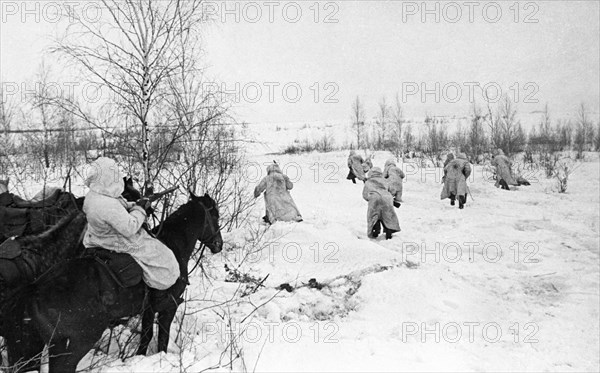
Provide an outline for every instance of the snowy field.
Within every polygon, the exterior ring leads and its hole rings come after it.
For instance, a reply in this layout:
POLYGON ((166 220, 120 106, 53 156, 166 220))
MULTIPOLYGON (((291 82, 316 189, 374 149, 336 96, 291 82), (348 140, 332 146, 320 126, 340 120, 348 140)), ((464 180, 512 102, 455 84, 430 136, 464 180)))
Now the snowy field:
MULTIPOLYGON (((382 236, 375 240, 366 238, 366 202, 362 198, 362 185, 347 181, 346 151, 285 156, 268 154, 295 137, 275 140, 265 148, 255 147, 246 168, 249 181, 256 183, 266 174, 264 164, 276 159, 295 184, 291 192, 305 220, 300 223, 277 223, 268 228, 260 223, 265 204, 261 196, 252 211, 251 225, 224 235, 226 245, 222 253, 205 259, 206 277, 197 270, 187 293, 189 301, 179 309, 179 314, 172 327, 169 353, 121 360, 91 353, 78 365, 81 370, 91 363, 93 372, 238 371, 276 372, 415 371, 599 371, 599 201, 600 173, 598 155, 591 152, 571 176, 567 194, 555 193, 553 180, 546 180, 541 170, 524 174, 533 184, 506 191, 495 188, 489 170, 477 165, 469 182, 471 193, 464 211, 440 199, 442 169, 422 169, 408 160, 401 165, 406 174, 402 206, 397 210, 402 230, 387 242, 382 236), (263 283, 261 284, 228 282, 225 265, 263 283), (291 292, 279 288, 284 282, 295 289, 291 292), (316 279, 317 288, 307 285, 310 279, 316 279)), ((390 153, 376 152, 372 162, 381 168, 390 153)), ((111 353, 119 348, 113 340, 111 353)))

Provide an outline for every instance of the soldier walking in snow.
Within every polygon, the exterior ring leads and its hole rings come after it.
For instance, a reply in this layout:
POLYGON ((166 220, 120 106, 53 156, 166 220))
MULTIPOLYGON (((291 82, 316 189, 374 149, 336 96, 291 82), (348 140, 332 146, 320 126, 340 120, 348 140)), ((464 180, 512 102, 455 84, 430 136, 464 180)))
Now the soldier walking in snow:
POLYGON ((263 220, 271 225, 277 221, 294 221, 298 222, 302 221, 302 217, 298 209, 289 192, 293 187, 293 183, 289 180, 288 176, 283 174, 278 164, 275 163, 267 167, 267 176, 263 178, 255 188, 253 197, 258 198, 264 191, 264 198, 265 202, 266 214, 263 220))
POLYGON ((505 190, 510 190, 509 185, 513 185, 514 186, 519 185, 515 179, 512 174, 512 163, 508 157, 504 155, 503 149, 497 149, 496 154, 491 162, 492 166, 495 166, 496 170, 496 177, 497 179, 495 185, 496 187, 500 187, 505 190))
POLYGON ((368 201, 367 222, 367 234, 369 238, 375 238, 380 234, 382 224, 387 239, 392 239, 392 234, 401 230, 399 224, 397 216, 393 206, 394 198, 390 192, 390 186, 386 179, 384 179, 380 168, 375 167, 369 172, 369 176, 365 184, 363 190, 363 198, 368 201))
POLYGON ((403 181, 405 174, 401 169, 397 167, 394 159, 393 158, 386 161, 384 168, 383 178, 387 179, 392 194, 394 198, 394 207, 399 208, 402 201, 403 181))
POLYGON ((446 182, 445 181, 446 175, 446 169, 445 169, 449 162, 455 159, 454 154, 452 153, 448 153, 446 159, 444 162, 443 166, 444 174, 442 178, 442 183, 446 182))
POLYGON ((459 209, 463 209, 467 199, 467 186, 466 181, 471 173, 471 167, 464 153, 459 153, 456 158, 448 162, 444 169, 445 176, 444 177, 444 186, 441 195, 441 199, 450 198, 452 207, 454 204, 457 197, 459 201, 459 209))
POLYGON ((347 178, 348 180, 352 180, 353 183, 356 184, 356 178, 364 182, 366 178, 363 168, 364 161, 362 157, 353 150, 351 150, 347 162, 348 167, 349 171, 347 178))
POLYGON ((365 160, 358 154, 353 150, 351 150, 349 155, 347 163, 349 169, 349 173, 347 177, 348 180, 352 180, 352 182, 356 184, 356 179, 362 180, 363 182, 367 179, 366 175, 373 166, 370 156, 365 160))

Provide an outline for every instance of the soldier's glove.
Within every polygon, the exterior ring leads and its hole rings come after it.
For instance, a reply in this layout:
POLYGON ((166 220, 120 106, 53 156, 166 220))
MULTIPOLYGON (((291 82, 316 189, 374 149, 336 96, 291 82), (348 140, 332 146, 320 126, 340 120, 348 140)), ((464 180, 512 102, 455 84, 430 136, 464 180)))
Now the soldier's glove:
POLYGON ((151 206, 151 203, 148 198, 144 197, 142 198, 140 198, 137 202, 136 200, 136 205, 141 207, 145 210, 143 211, 148 211, 151 206))

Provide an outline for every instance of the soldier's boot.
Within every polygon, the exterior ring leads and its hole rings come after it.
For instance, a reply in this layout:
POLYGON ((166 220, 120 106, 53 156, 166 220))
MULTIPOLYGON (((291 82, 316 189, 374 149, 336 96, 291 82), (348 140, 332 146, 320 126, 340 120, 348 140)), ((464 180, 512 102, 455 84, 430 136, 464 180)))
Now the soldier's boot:
POLYGON ((158 312, 166 309, 173 305, 177 306, 183 302, 182 294, 188 284, 184 279, 178 278, 174 285, 167 289, 161 290, 150 288, 150 299, 152 307, 155 312, 158 312))
POLYGON ((465 202, 466 204, 466 197, 462 195, 460 196, 459 197, 459 209, 463 209, 464 207, 465 202))
POLYGON ((392 234, 394 233, 390 230, 386 228, 385 230, 386 240, 392 239, 392 234))
POLYGON ((378 237, 381 231, 381 223, 379 220, 375 225, 372 230, 372 237, 374 238, 378 237))

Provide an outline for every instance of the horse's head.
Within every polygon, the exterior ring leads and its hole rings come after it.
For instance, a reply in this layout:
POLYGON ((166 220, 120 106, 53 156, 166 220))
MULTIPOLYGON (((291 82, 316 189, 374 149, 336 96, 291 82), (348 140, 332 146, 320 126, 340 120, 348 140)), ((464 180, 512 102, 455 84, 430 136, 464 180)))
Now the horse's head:
POLYGON ((199 240, 209 248, 213 254, 219 253, 222 249, 223 245, 223 241, 221 236, 219 224, 219 214, 218 207, 215 201, 207 194, 199 197, 190 191, 190 202, 201 208, 205 217, 202 223, 199 240))
POLYGON ((127 199, 126 200, 131 202, 139 200, 142 196, 140 192, 134 187, 133 180, 131 177, 125 177, 123 178, 124 182, 124 190, 122 194, 123 198, 127 199))

